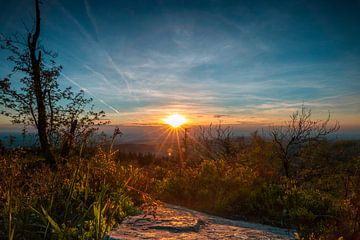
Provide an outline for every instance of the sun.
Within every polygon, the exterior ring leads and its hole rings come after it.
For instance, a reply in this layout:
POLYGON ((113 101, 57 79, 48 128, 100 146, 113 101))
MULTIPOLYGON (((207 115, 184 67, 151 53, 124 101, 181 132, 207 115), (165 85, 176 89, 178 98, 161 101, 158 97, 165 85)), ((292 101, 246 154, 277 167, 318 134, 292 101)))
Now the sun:
POLYGON ((176 128, 184 124, 189 121, 185 118, 185 117, 179 114, 173 114, 168 116, 164 119, 164 123, 169 125, 173 127, 174 128, 176 128))

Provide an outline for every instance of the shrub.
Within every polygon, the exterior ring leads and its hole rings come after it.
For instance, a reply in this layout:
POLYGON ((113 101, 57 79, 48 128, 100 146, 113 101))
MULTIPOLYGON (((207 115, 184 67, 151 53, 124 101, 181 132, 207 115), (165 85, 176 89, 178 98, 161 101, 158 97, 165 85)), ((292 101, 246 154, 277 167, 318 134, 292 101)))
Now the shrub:
POLYGON ((337 225, 337 216, 339 216, 343 209, 332 196, 315 190, 298 187, 296 183, 285 178, 282 180, 280 184, 267 184, 256 190, 252 194, 250 200, 250 212, 247 214, 255 214, 265 222, 275 224, 284 227, 294 228, 306 236, 310 235, 311 233, 322 234, 326 233, 337 225))
POLYGON ((199 209, 224 215, 228 215, 233 212, 236 201, 243 193, 241 189, 249 188, 247 187, 252 184, 255 175, 250 169, 239 166, 229 165, 223 160, 216 161, 212 160, 204 160, 198 167, 185 169, 181 172, 170 173, 169 176, 159 183, 160 194, 160 198, 171 202, 193 206, 199 209))

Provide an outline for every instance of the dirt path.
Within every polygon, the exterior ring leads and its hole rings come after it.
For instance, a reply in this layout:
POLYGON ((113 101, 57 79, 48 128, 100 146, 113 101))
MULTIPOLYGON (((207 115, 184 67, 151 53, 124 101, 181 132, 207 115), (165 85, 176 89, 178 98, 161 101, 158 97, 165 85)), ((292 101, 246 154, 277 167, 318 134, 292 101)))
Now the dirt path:
POLYGON ((124 221, 118 228, 111 232, 110 239, 114 240, 147 239, 259 239, 263 240, 268 239, 293 239, 293 234, 289 233, 287 230, 264 225, 226 219, 219 217, 209 215, 177 206, 167 204, 158 207, 156 217, 140 215, 131 217, 124 221))

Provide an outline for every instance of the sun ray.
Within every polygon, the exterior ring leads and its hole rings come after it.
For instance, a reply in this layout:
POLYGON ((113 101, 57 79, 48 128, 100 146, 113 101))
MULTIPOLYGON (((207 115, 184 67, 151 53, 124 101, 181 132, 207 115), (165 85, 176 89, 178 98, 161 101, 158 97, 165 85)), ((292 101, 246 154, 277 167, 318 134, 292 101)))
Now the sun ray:
POLYGON ((182 157, 181 144, 180 146, 179 132, 177 131, 175 131, 176 135, 177 145, 178 149, 178 153, 180 161, 181 166, 180 166, 182 169, 182 161, 183 161, 182 157))
POLYGON ((167 142, 167 141, 170 135, 171 136, 173 134, 173 130, 172 129, 168 129, 164 132, 167 133, 163 141, 161 141, 161 143, 160 147, 157 152, 156 155, 156 156, 160 156, 158 155, 160 154, 162 149, 167 142))

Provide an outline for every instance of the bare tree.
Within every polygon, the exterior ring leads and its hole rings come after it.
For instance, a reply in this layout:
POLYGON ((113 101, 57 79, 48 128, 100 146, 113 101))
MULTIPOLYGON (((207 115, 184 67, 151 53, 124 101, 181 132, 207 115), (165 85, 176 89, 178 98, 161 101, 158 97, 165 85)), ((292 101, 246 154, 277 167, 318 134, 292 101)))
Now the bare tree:
POLYGON ((220 123, 216 125, 211 124, 205 127, 200 126, 196 134, 196 138, 198 143, 197 145, 196 143, 197 151, 203 159, 214 159, 212 160, 223 159, 228 160, 233 159, 236 155, 236 151, 237 153, 236 147, 234 143, 234 135, 232 129, 228 126, 224 126, 220 123))
MULTIPOLYGON (((37 130, 39 140, 42 152, 48 164, 55 169, 56 161, 52 150, 52 146, 61 135, 73 136, 76 129, 87 124, 90 125, 104 116, 104 111, 96 112, 92 110, 86 112, 85 107, 93 100, 85 98, 84 92, 74 93, 70 87, 63 90, 59 87, 58 80, 62 67, 56 65, 54 59, 57 55, 51 51, 47 50, 40 42, 41 21, 39 0, 35 0, 35 25, 34 30, 28 32, 26 37, 21 37, 16 34, 9 37, 0 36, 1 44, 1 49, 10 51, 9 61, 13 64, 13 68, 10 74, 5 78, 0 81, 0 106, 2 106, 0 113, 11 118, 13 123, 15 123, 34 126, 37 130), (13 78, 19 77, 18 82, 13 78)), ((71 138, 65 138, 63 145, 63 153, 67 153, 71 144, 71 138)))
POLYGON ((46 94, 44 81, 54 78, 58 74, 59 68, 56 67, 48 69, 44 69, 44 65, 42 57, 43 48, 39 46, 40 29, 41 24, 39 0, 35 0, 35 30, 28 33, 26 41, 19 41, 19 37, 2 39, 5 44, 1 47, 9 50, 14 54, 7 59, 11 61, 15 64, 13 71, 13 73, 20 71, 26 75, 20 80, 25 86, 21 90, 26 93, 21 93, 11 88, 10 81, 8 78, 3 79, 0 83, 2 94, 1 96, 2 104, 7 108, 21 114, 17 114, 10 111, 3 111, 1 112, 13 117, 14 122, 31 121, 28 117, 30 113, 38 132, 38 135, 42 150, 47 161, 53 168, 56 164, 55 159, 50 147, 49 139, 47 133, 47 123, 45 95, 46 94))
POLYGON ((330 112, 326 120, 311 120, 311 110, 302 105, 301 110, 295 112, 290 116, 290 120, 286 122, 281 126, 274 126, 270 127, 270 134, 276 146, 278 155, 282 162, 282 166, 284 171, 285 176, 290 177, 291 175, 291 165, 295 158, 299 153, 300 148, 303 144, 308 143, 315 142, 325 138, 330 134, 335 132, 339 130, 340 126, 338 122, 331 126, 329 126, 330 116, 330 112))

